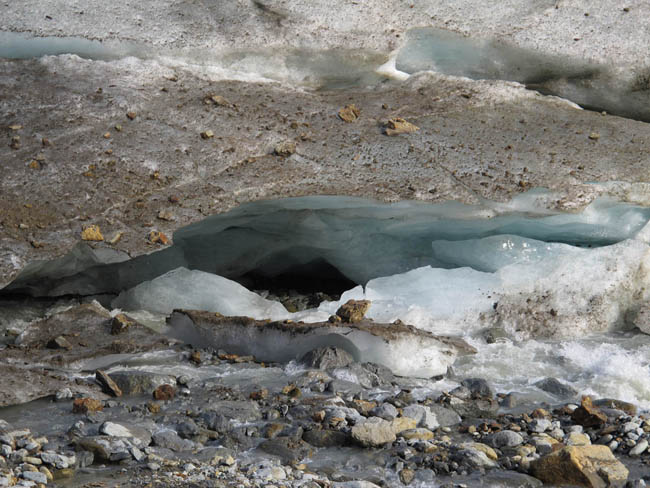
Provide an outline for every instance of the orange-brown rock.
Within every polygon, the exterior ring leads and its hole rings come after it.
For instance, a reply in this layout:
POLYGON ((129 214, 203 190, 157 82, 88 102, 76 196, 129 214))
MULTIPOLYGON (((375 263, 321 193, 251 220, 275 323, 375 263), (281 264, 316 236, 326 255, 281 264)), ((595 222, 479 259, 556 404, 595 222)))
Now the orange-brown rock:
POLYGON ((619 487, 625 485, 629 474, 627 469, 612 453, 608 446, 600 445, 566 446, 531 463, 531 474, 541 480, 546 484, 554 486, 574 486, 594 488, 619 487))
POLYGON ((92 226, 85 227, 82 232, 81 235, 82 240, 87 241, 103 241, 104 239, 99 226, 95 225, 90 225, 92 226))
POLYGON ((416 132, 420 128, 402 118, 397 117, 387 121, 384 127, 384 131, 386 135, 391 136, 416 132))
POLYGON ((153 395, 154 399, 159 400, 170 400, 174 398, 176 390, 172 385, 167 384, 163 384, 158 387, 154 390, 153 395))
POLYGON ((73 405, 73 413, 88 413, 95 412, 103 410, 103 406, 102 402, 96 399, 92 398, 80 398, 74 400, 73 405))
POLYGON ((370 307, 371 302, 367 300, 349 300, 339 308, 336 313, 345 323, 357 323, 361 321, 370 307))
POLYGON ((593 405, 591 397, 587 396, 583 396, 581 403, 581 406, 574 410, 571 417, 574 422, 585 427, 597 427, 606 423, 607 421, 607 416, 601 411, 593 405))
POLYGON ((355 106, 354 104, 350 104, 340 109, 338 112, 339 117, 344 121, 348 123, 355 121, 359 117, 361 113, 360 109, 355 106))

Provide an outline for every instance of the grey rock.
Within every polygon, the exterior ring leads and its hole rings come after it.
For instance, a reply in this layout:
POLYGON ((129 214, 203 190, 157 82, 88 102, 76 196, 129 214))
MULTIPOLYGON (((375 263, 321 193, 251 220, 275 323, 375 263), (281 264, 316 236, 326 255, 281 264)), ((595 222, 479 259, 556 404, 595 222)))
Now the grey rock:
POLYGON ((399 414, 399 413, 396 407, 389 403, 383 403, 372 409, 371 414, 373 416, 379 417, 389 421, 395 419, 399 414))
POLYGON ((485 453, 476 449, 469 448, 465 448, 458 452, 457 456, 462 463, 467 464, 475 468, 484 468, 488 469, 495 468, 499 466, 496 462, 488 458, 485 453))
POLYGON ((340 395, 353 395, 361 392, 363 389, 360 385, 355 383, 339 379, 335 379, 330 381, 327 387, 327 390, 332 393, 340 395))
POLYGON ((467 388, 470 392, 473 398, 494 398, 494 392, 492 388, 486 380, 481 378, 467 378, 461 381, 461 385, 467 388))
POLYGON ((437 421, 441 427, 449 427, 460 424, 462 418, 455 411, 438 404, 428 405, 429 410, 435 415, 437 421))
POLYGON ((228 419, 235 419, 241 422, 250 422, 262 419, 262 414, 257 403, 253 401, 223 400, 221 401, 213 402, 209 405, 208 409, 228 419))
POLYGON ((176 429, 180 437, 187 439, 195 436, 200 433, 200 429, 197 424, 193 420, 188 418, 188 419, 183 421, 176 426, 176 429))
POLYGON ((324 370, 333 369, 347 366, 354 362, 354 357, 345 350, 334 346, 323 347, 312 350, 306 353, 299 361, 309 367, 324 370))
POLYGON ((305 431, 302 436, 302 439, 306 442, 316 447, 335 447, 346 446, 350 444, 351 440, 350 436, 344 432, 332 430, 320 430, 312 429, 314 430, 305 431))
MULTIPOLYGON (((433 413, 429 407, 417 404, 413 404, 404 408, 402 412, 402 416, 414 419, 417 423, 418 427, 426 428, 430 430, 434 430, 440 426, 437 415, 433 413)), ((458 418, 458 422, 460 422, 460 417, 452 411, 448 411, 458 418)))
POLYGON ((152 438, 153 442, 156 446, 166 448, 176 452, 180 452, 190 450, 194 447, 194 443, 188 440, 181 439, 175 431, 169 430, 164 430, 153 434, 152 438))
POLYGON ((40 472, 27 471, 23 471, 21 475, 23 479, 37 483, 42 484, 47 484, 48 481, 46 475, 40 472))
POLYGON ((124 426, 120 424, 108 421, 103 423, 100 427, 99 432, 106 435, 114 437, 132 437, 132 434, 130 430, 124 426))
POLYGON ((542 433, 550 429, 551 429, 552 425, 551 421, 547 419, 534 419, 530 422, 529 426, 532 431, 538 433, 542 433))
POLYGON ((127 395, 138 394, 151 394, 155 389, 163 384, 175 384, 177 379, 173 376, 153 373, 137 371, 123 371, 111 373, 111 378, 119 387, 123 394, 127 395))
POLYGON ((535 383, 535 386, 540 389, 561 398, 570 398, 576 396, 578 392, 572 387, 561 382, 555 378, 549 377, 535 383))
POLYGON ((261 443, 259 447, 262 451, 277 457, 285 464, 299 461, 309 455, 313 448, 308 444, 301 440, 294 440, 284 437, 277 437, 279 438, 269 439, 261 443))
POLYGON ((630 450, 629 455, 634 457, 639 456, 645 452, 648 448, 648 440, 644 439, 639 442, 630 450))
POLYGON ((513 431, 509 430, 504 430, 490 435, 488 438, 489 443, 494 447, 498 448, 507 447, 514 447, 519 445, 523 443, 524 439, 521 435, 513 431))

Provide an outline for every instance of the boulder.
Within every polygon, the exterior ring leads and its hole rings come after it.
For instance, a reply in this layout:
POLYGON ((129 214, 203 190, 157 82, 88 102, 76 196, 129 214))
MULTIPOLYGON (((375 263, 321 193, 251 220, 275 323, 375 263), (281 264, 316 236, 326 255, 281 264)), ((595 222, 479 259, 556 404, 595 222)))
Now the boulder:
POLYGON ((600 445, 587 445, 585 446, 571 446, 563 448, 547 455, 531 463, 531 474, 548 485, 561 486, 567 485, 592 488, 621 487, 625 485, 629 474, 627 469, 612 453, 608 446, 600 445))
POLYGON ((378 417, 371 417, 365 422, 354 426, 351 431, 353 439, 358 443, 364 447, 381 447, 396 440, 396 434, 395 429, 392 423, 378 417))

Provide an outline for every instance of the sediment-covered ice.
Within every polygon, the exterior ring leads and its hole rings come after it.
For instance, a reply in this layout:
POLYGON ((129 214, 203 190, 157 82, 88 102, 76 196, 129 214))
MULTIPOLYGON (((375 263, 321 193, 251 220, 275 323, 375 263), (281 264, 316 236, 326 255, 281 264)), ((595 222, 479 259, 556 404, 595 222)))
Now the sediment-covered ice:
POLYGON ((191 271, 184 268, 178 268, 148 282, 143 283, 119 295, 112 303, 113 307, 129 310, 144 310, 169 314, 175 309, 190 309, 203 310, 228 315, 244 315, 261 319, 282 319, 288 317, 288 312, 280 303, 264 299, 259 295, 248 290, 238 283, 216 275, 199 271, 191 271))
POLYGON ((395 374, 404 376, 427 377, 444 374, 459 354, 475 353, 474 349, 461 339, 438 336, 402 323, 384 324, 368 321, 353 324, 321 322, 309 324, 287 320, 279 322, 256 321, 246 317, 223 317, 210 313, 194 311, 178 311, 171 315, 169 334, 182 340, 202 346, 208 344, 240 354, 251 355, 262 361, 286 362, 297 359, 314 348, 333 346, 345 349, 358 361, 380 364, 390 368, 395 374))

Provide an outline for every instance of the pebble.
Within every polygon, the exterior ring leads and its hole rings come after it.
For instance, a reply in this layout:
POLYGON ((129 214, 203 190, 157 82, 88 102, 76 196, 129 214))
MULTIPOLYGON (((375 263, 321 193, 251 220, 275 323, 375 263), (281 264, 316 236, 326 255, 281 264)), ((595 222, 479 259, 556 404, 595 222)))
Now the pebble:
POLYGON ((643 453, 648 449, 648 441, 644 439, 639 442, 630 450, 629 455, 632 456, 639 456, 643 453))

